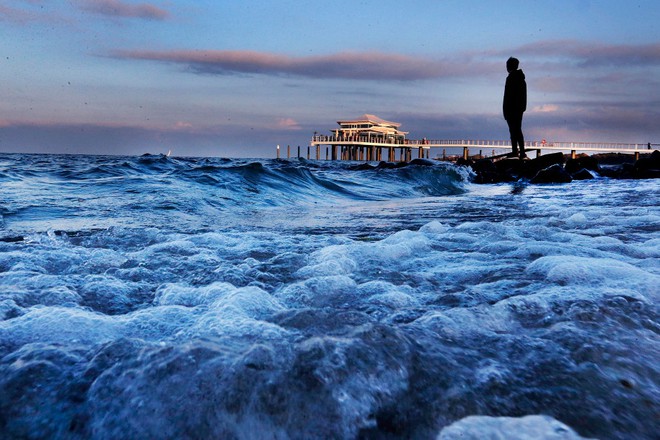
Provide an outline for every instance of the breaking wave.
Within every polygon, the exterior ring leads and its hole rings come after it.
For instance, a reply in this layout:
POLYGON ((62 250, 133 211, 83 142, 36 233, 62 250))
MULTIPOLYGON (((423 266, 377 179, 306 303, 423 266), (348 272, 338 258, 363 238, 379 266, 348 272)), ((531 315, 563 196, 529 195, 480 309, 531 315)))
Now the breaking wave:
POLYGON ((0 155, 2 195, 0 241, 0 430, 6 438, 294 438, 549 438, 654 439, 660 399, 659 349, 660 219, 658 183, 602 180, 521 188, 510 185, 472 186, 466 170, 449 165, 420 162, 406 166, 296 161, 48 156, 0 155))

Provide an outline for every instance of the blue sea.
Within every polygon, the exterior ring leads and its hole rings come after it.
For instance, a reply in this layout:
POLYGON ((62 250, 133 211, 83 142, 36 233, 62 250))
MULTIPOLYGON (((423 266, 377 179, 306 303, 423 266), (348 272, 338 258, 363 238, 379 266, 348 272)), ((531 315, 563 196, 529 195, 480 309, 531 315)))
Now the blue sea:
POLYGON ((0 436, 4 439, 501 439, 658 439, 660 427, 660 180, 596 180, 534 186, 526 183, 474 185, 470 170, 447 163, 419 161, 399 168, 330 161, 0 154, 0 436))

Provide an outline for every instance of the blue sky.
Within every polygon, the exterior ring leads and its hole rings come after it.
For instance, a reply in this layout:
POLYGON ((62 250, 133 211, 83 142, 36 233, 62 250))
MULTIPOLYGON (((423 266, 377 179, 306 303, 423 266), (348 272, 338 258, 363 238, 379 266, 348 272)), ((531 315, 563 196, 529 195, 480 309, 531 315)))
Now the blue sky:
POLYGON ((506 139, 509 133, 500 112, 507 57, 518 56, 528 84, 529 104, 523 126, 527 140, 638 142, 660 142, 660 4, 655 1, 358 1, 329 1, 25 0, 0 0, 0 151, 111 154, 173 153, 184 156, 274 157, 276 144, 305 147, 314 131, 325 133, 336 126, 336 121, 368 113, 401 123, 412 138, 449 139, 506 139))

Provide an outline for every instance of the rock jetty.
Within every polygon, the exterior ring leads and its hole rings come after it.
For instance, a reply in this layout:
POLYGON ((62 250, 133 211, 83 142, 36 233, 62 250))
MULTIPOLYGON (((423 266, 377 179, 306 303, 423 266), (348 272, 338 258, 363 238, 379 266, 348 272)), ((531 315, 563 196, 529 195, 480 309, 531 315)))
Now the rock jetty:
POLYGON ((651 154, 642 155, 637 161, 631 155, 613 154, 605 154, 589 156, 583 155, 573 158, 568 157, 561 153, 547 154, 531 160, 527 159, 509 158, 495 160, 487 158, 481 159, 459 159, 456 164, 470 167, 476 174, 473 182, 486 184, 490 183, 513 182, 523 179, 533 183, 566 183, 575 180, 585 180, 595 178, 599 176, 617 179, 643 179, 660 178, 660 151, 656 150, 651 154))

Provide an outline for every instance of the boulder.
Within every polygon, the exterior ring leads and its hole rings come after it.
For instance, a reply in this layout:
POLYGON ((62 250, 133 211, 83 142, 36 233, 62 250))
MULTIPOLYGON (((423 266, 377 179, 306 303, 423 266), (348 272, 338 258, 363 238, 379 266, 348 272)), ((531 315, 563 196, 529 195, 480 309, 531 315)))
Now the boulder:
POLYGON ((471 167, 472 166, 474 162, 470 159, 465 159, 461 157, 456 161, 456 165, 461 166, 467 166, 471 167))
POLYGON ((555 164, 551 166, 540 171, 531 179, 531 183, 567 183, 572 181, 572 177, 564 169, 560 164, 555 164))
POLYGON ((524 162, 517 158, 509 158, 500 160, 495 163, 498 172, 512 175, 517 176, 521 175, 524 166, 524 162))
POLYGON ((636 178, 660 178, 660 151, 656 150, 650 156, 642 157, 635 162, 632 169, 631 173, 631 177, 636 178))
POLYGON ((600 167, 598 161, 595 157, 591 156, 580 156, 574 159, 568 159, 565 166, 566 171, 571 174, 577 173, 584 169, 598 172, 600 167))
MULTIPOLYGON (((474 181, 476 183, 492 183, 509 182, 517 180, 517 176, 508 169, 501 166, 500 163, 509 161, 502 161, 494 162, 490 159, 482 159, 471 162, 470 166, 476 174, 474 181)), ((516 159, 515 162, 519 163, 520 161, 516 159)))
POLYGON ((575 180, 586 180, 593 179, 594 175, 588 170, 584 168, 583 168, 576 172, 570 173, 572 178, 575 180))
POLYGON ((555 165, 563 165, 565 159, 563 154, 560 152, 554 153, 540 156, 534 159, 527 161, 522 161, 523 165, 522 173, 524 177, 531 177, 536 175, 542 170, 546 169, 555 165))
POLYGON ((493 161, 489 159, 480 159, 476 161, 471 165, 473 170, 477 173, 486 172, 497 172, 497 168, 493 161))
POLYGON ((426 166, 434 166, 437 162, 432 160, 421 158, 414 158, 416 159, 412 159, 409 163, 409 165, 426 166))

